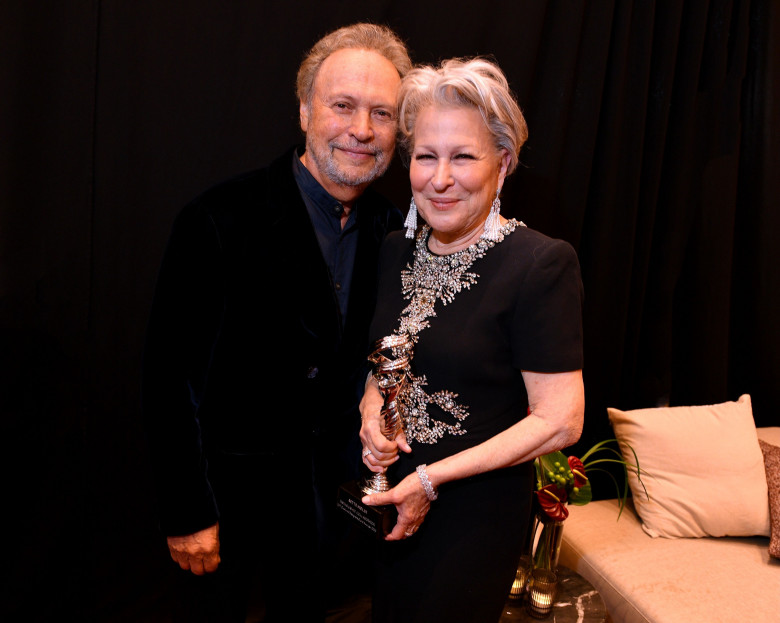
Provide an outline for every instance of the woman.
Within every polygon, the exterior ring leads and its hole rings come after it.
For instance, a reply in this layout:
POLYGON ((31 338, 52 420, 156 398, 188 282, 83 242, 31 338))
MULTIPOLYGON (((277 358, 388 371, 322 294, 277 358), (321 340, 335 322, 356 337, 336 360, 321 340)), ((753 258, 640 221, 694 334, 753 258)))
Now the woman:
POLYGON ((397 397, 405 428, 392 442, 382 437, 379 411, 383 402, 376 380, 370 377, 361 406, 364 463, 375 473, 387 469, 394 488, 364 497, 366 505, 396 505, 399 520, 379 548, 373 608, 374 621, 497 622, 512 581, 529 517, 533 487, 532 458, 576 443, 581 432, 584 408, 581 335, 581 282, 576 254, 569 244, 547 237, 499 214, 499 196, 505 177, 514 171, 528 129, 500 69, 485 59, 453 60, 438 67, 417 67, 404 78, 398 98, 402 147, 409 157, 412 196, 406 241, 402 234, 390 236, 382 250, 379 298, 371 337, 409 334, 414 346, 406 384, 397 397), (415 235, 416 212, 426 223, 415 235))

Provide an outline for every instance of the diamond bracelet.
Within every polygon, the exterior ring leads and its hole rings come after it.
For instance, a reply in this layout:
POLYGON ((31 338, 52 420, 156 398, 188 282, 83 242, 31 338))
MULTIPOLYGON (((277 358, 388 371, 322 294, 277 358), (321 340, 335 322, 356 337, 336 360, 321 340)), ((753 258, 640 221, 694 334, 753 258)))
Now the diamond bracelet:
POLYGON ((438 499, 438 493, 431 483, 426 471, 426 464, 421 464, 416 467, 416 471, 420 480, 427 497, 431 501, 438 499))

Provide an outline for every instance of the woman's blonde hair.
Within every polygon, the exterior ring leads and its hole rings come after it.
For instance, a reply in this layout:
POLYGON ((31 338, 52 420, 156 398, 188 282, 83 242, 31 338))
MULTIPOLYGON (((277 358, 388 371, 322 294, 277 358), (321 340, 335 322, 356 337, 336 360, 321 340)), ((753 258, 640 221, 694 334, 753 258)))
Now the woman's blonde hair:
POLYGON ((479 111, 495 141, 498 150, 505 149, 510 156, 507 175, 514 171, 519 161, 519 151, 529 135, 525 119, 502 71, 496 64, 483 58, 461 59, 455 58, 443 61, 437 68, 428 65, 415 67, 403 78, 399 92, 399 143, 408 158, 413 150, 415 123, 420 111, 430 105, 446 107, 464 107, 475 108, 479 111))

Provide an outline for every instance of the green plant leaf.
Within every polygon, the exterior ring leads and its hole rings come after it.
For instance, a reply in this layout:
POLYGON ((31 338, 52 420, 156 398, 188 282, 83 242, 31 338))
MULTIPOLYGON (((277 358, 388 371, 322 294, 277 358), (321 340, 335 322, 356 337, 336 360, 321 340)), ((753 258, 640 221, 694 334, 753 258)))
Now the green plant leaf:
POLYGON ((567 457, 561 451, 556 451, 538 457, 536 462, 537 466, 537 480, 541 485, 542 487, 553 482, 547 475, 549 471, 557 472, 556 462, 568 468, 567 457))
POLYGON ((592 501, 592 491, 590 482, 588 482, 576 492, 572 491, 569 493, 568 502, 571 504, 583 506, 592 501))

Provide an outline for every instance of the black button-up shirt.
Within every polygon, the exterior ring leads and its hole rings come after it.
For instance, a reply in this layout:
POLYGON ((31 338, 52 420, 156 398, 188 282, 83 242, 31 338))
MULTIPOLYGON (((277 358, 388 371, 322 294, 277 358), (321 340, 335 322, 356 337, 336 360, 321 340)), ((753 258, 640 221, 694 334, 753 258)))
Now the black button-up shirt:
POLYGON ((298 155, 293 155, 293 173, 315 230, 321 251, 327 265, 335 295, 340 309, 342 326, 346 319, 350 288, 357 247, 358 232, 355 207, 352 209, 343 228, 340 224, 344 209, 341 203, 330 195, 311 174, 301 162, 298 155))

